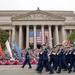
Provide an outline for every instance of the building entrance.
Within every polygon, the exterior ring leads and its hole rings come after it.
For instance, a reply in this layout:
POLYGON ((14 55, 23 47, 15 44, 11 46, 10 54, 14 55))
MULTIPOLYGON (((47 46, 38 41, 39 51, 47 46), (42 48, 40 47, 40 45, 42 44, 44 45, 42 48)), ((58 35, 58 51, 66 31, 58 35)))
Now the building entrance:
POLYGON ((29 44, 30 49, 33 49, 34 47, 34 45, 33 44, 29 44))
POLYGON ((41 44, 37 44, 37 48, 40 49, 41 48, 41 44))

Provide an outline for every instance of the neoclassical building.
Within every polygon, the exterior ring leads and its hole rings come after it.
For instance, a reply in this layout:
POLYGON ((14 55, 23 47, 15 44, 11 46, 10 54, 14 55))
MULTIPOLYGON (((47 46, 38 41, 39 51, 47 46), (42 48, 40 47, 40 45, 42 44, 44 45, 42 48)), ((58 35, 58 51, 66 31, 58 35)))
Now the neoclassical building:
POLYGON ((27 10, 23 11, 17 10, 16 11, 14 10, 10 11, 12 10, 7 11, 9 10, 0 11, 0 28, 5 29, 8 33, 9 31, 10 38, 9 36, 9 40, 10 44, 11 44, 13 40, 16 40, 18 44, 20 49, 25 48, 31 47, 36 48, 41 46, 39 45, 46 43, 44 42, 49 41, 50 43, 50 45, 51 47, 59 43, 62 43, 62 41, 66 40, 66 39, 71 33, 74 28, 75 30, 75 16, 74 11, 54 11, 44 10, 40 10, 39 8, 36 10, 29 10, 25 11, 27 10))

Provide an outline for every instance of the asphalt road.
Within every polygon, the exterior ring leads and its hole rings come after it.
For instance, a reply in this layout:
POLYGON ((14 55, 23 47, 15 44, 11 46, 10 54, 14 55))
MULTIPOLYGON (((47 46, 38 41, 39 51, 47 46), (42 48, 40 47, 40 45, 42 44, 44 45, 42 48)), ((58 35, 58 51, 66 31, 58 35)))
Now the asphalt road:
MULTIPOLYGON (((0 65, 0 75, 39 75, 35 70, 36 69, 36 65, 32 65, 32 69, 28 69, 28 65, 25 66, 24 69, 20 67, 23 65, 0 65)), ((67 73, 67 71, 63 71, 60 73, 60 75, 68 75, 68 74, 71 75, 75 75, 75 72, 67 73)), ((49 72, 46 72, 45 69, 43 69, 42 74, 40 74, 41 75, 50 75, 49 72)), ((59 75, 59 74, 57 74, 55 71, 54 74, 51 75, 58 75, 59 75)))

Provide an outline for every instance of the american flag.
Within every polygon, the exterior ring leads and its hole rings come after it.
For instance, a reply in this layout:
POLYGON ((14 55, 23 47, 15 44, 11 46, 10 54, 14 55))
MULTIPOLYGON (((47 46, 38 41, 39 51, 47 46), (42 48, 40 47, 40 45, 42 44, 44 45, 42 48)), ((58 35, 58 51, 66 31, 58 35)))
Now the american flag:
MULTIPOLYGON (((37 44, 41 44, 42 42, 42 34, 41 29, 37 29, 36 32, 36 40, 37 44)), ((47 28, 46 30, 45 28, 44 33, 45 39, 44 37, 45 42, 48 42, 49 40, 48 36, 49 38, 49 33, 47 28)), ((29 43, 34 43, 34 34, 33 37, 29 37, 29 43)), ((33 31, 32 30, 32 32, 33 32, 33 31)))
POLYGON ((33 29, 29 29, 29 42, 31 45, 34 41, 34 37, 33 39, 34 36, 34 32, 33 29))
POLYGON ((39 32, 37 29, 37 36, 36 40, 38 44, 41 44, 42 42, 42 33, 40 28, 39 32))
POLYGON ((33 37, 29 37, 29 43, 32 43, 30 44, 34 43, 34 38, 33 37))

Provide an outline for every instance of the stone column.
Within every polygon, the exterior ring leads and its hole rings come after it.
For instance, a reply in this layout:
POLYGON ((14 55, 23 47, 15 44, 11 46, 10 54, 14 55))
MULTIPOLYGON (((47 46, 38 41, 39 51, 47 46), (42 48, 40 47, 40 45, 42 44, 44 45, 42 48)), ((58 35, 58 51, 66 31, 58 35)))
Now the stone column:
POLYGON ((70 36, 72 32, 72 31, 71 29, 70 32, 70 36))
POLYGON ((45 42, 44 37, 44 26, 43 24, 41 29, 42 31, 42 44, 46 43, 45 42))
POLYGON ((13 26, 12 31, 12 49, 14 49, 13 41, 15 40, 15 35, 16 33, 15 26, 13 26))
POLYGON ((22 45, 23 41, 22 42, 23 36, 22 38, 23 35, 22 30, 22 26, 19 26, 19 48, 22 49, 22 45))
POLYGON ((67 39, 64 38, 66 38, 65 34, 66 36, 65 30, 63 25, 62 28, 62 42, 67 39))
POLYGON ((12 37, 11 39, 12 35, 11 30, 9 30, 9 42, 11 45, 11 41, 12 37))
POLYGON ((29 48, 29 25, 27 25, 26 28, 26 48, 29 48))
POLYGON ((34 50, 36 47, 36 25, 34 25, 34 50))
POLYGON ((58 26, 56 24, 55 29, 55 34, 56 44, 60 43, 59 42, 59 37, 58 30, 58 26))
POLYGON ((51 26, 50 25, 48 26, 49 30, 49 42, 51 48, 52 46, 52 37, 51 26))
POLYGON ((12 43, 15 39, 15 26, 13 26, 12 33, 12 43))

